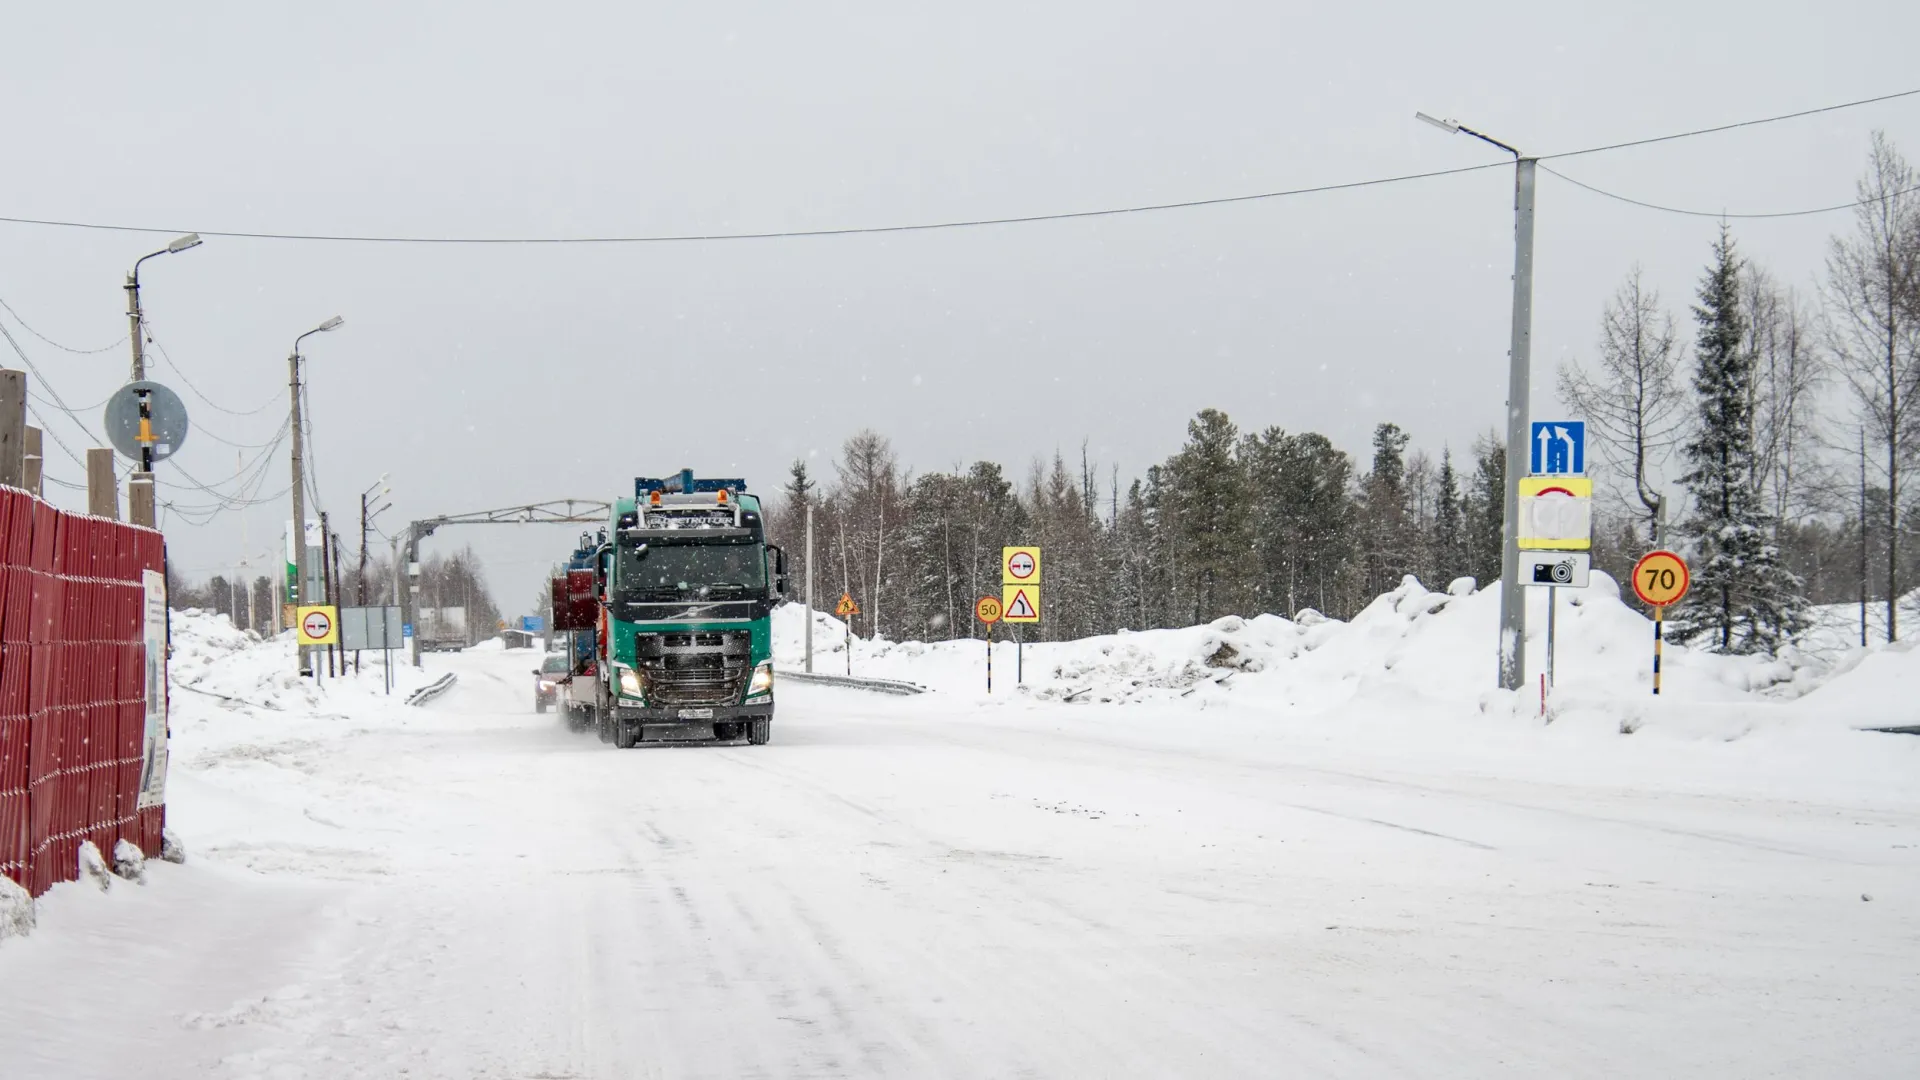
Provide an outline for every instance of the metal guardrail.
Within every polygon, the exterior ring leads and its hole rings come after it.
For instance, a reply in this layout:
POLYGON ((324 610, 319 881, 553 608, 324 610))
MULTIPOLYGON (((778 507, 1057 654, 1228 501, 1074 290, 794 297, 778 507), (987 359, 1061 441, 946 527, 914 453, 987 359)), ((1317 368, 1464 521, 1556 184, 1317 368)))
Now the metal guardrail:
POLYGON ((420 688, 409 694, 405 701, 407 705, 423 705, 444 693, 457 682, 457 673, 448 672, 432 683, 420 688))
POLYGON ((783 669, 778 672, 777 679, 840 687, 901 696, 922 694, 928 689, 917 684, 901 681, 811 673, 783 669))

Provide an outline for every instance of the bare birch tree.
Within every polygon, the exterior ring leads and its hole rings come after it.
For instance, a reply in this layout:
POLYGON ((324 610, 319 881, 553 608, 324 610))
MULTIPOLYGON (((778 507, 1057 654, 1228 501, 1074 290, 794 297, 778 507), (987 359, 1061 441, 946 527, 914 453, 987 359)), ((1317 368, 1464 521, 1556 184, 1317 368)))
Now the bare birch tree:
POLYGON ((1669 459, 1685 423, 1685 394, 1677 378, 1683 355, 1671 313, 1662 311, 1657 291, 1646 286, 1637 265, 1608 301, 1601 320, 1597 370, 1591 372, 1571 363, 1560 368, 1558 394, 1564 404, 1586 419, 1600 457, 1631 493, 1629 514, 1646 520, 1648 538, 1657 544, 1661 498, 1651 474, 1669 459))
POLYGON ((1742 288, 1742 302, 1749 325, 1748 351, 1756 358, 1749 405, 1753 423, 1753 485, 1777 525, 1799 509, 1811 455, 1815 397, 1822 375, 1819 355, 1813 344, 1812 321, 1793 290, 1780 287, 1765 269, 1750 266, 1742 288))
POLYGON ((1867 172, 1858 182, 1854 234, 1834 239, 1827 259, 1824 332, 1838 371, 1849 387, 1860 423, 1874 449, 1883 452, 1887 551, 1887 640, 1896 640, 1901 530, 1899 516, 1916 445, 1916 394, 1920 385, 1920 197, 1914 171, 1882 132, 1875 132, 1867 172))

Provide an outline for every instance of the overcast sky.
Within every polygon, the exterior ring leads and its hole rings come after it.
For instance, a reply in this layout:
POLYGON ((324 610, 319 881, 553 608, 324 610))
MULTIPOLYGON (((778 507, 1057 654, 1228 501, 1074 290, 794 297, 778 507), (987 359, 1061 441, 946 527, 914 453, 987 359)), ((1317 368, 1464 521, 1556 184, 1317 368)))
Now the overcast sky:
MULTIPOLYGON (((452 4, 42 4, 11 11, 0 94, 8 103, 0 215, 188 229, 447 236, 625 235, 802 229, 1034 214, 1267 191, 1501 161, 1491 147, 1414 122, 1415 109, 1451 116, 1532 152, 1552 153, 1915 88, 1920 4, 1888 3, 1515 5, 1069 4, 467 3, 452 4)), ((1175 449, 1198 408, 1223 407, 1244 428, 1318 429, 1363 460, 1373 424, 1392 419, 1435 454, 1501 421, 1512 253, 1510 168, 1402 184, 1202 209, 886 236, 578 247, 406 246, 226 239, 146 263, 141 277, 150 326, 179 372, 156 358, 151 373, 183 395, 198 426, 177 463, 204 482, 228 478, 261 444, 285 417, 286 357, 294 336, 339 313, 346 327, 308 340, 317 479, 335 521, 357 514, 358 491, 389 472, 397 506, 382 522, 569 496, 604 498, 683 465, 776 489, 792 459, 813 454, 821 472, 854 429, 880 429, 917 472, 989 457, 1016 469, 1057 449, 1135 474, 1175 449)), ((1775 125, 1562 162, 1566 174, 1646 201, 1737 214, 1846 202, 1876 126, 1920 159, 1920 97, 1775 125)), ((1682 316, 1716 223, 1616 204, 1543 175, 1539 195, 1534 417, 1554 414, 1551 368, 1591 352, 1601 303, 1636 260, 1682 316)), ((123 273, 171 237, 0 224, 0 296, 41 334, 92 349, 125 332, 123 273)), ((289 509, 281 502, 196 525, 165 519, 175 561, 196 578, 276 551, 289 509)), ((427 549, 474 543, 508 612, 524 610, 571 528, 445 531, 427 549)), ((1830 234, 1850 223, 1836 215, 1735 224, 1744 252, 1810 292, 1830 234)), ((20 332, 19 340, 70 407, 95 406, 127 377, 127 349, 71 356, 20 332)), ((51 427, 77 451, 93 439, 42 405, 51 427)), ((79 482, 83 471, 49 442, 48 473, 79 482)), ((204 505, 204 494, 167 488, 163 498, 204 505)), ((265 491, 287 485, 284 448, 265 491)))

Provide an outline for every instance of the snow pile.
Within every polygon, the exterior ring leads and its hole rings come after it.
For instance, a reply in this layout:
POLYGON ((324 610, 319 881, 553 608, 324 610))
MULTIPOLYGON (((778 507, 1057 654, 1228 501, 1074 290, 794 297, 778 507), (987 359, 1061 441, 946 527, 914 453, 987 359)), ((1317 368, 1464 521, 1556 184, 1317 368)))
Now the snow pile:
MULTIPOLYGON (((1544 589, 1528 589, 1528 671, 1536 682, 1518 695, 1491 691, 1500 604, 1499 586, 1476 592, 1464 578, 1445 592, 1430 591, 1410 576, 1345 623, 1307 609, 1291 619, 1275 615, 1224 618, 1203 626, 1107 635, 1074 641, 993 645, 994 697, 1116 704, 1181 699, 1200 706, 1232 699, 1295 715, 1327 715, 1364 702, 1406 713, 1485 714, 1537 718, 1541 707, 1537 680, 1545 667, 1548 596, 1544 589)), ((1652 696, 1652 623, 1622 601, 1618 583, 1597 571, 1586 590, 1558 590, 1555 618, 1556 672, 1547 707, 1554 720, 1629 732, 1651 723, 1700 735, 1734 737, 1753 726, 1751 704, 1794 698, 1820 685, 1826 665, 1793 649, 1776 658, 1728 656, 1666 644, 1661 699, 1652 696)), ((852 674, 912 681, 940 691, 986 699, 986 644, 978 639, 927 643, 852 639, 852 674)), ((814 633, 815 671, 839 674, 848 671, 844 623, 816 611, 814 633)), ((804 609, 789 604, 774 614, 774 654, 782 668, 797 669, 803 660, 804 609)))
POLYGON ((24 936, 32 930, 35 924, 35 906, 31 896, 24 887, 4 876, 0 876, 0 942, 10 937, 24 936))

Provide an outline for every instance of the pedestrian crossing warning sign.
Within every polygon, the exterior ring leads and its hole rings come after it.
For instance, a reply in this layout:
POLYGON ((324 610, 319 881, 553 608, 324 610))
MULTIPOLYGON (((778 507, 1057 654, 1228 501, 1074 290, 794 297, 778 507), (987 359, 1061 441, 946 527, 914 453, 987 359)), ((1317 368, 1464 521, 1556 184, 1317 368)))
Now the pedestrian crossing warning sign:
POLYGON ((1040 621, 1040 590, 1036 585, 1003 585, 1003 593, 1001 621, 1011 623, 1036 623, 1040 621))

